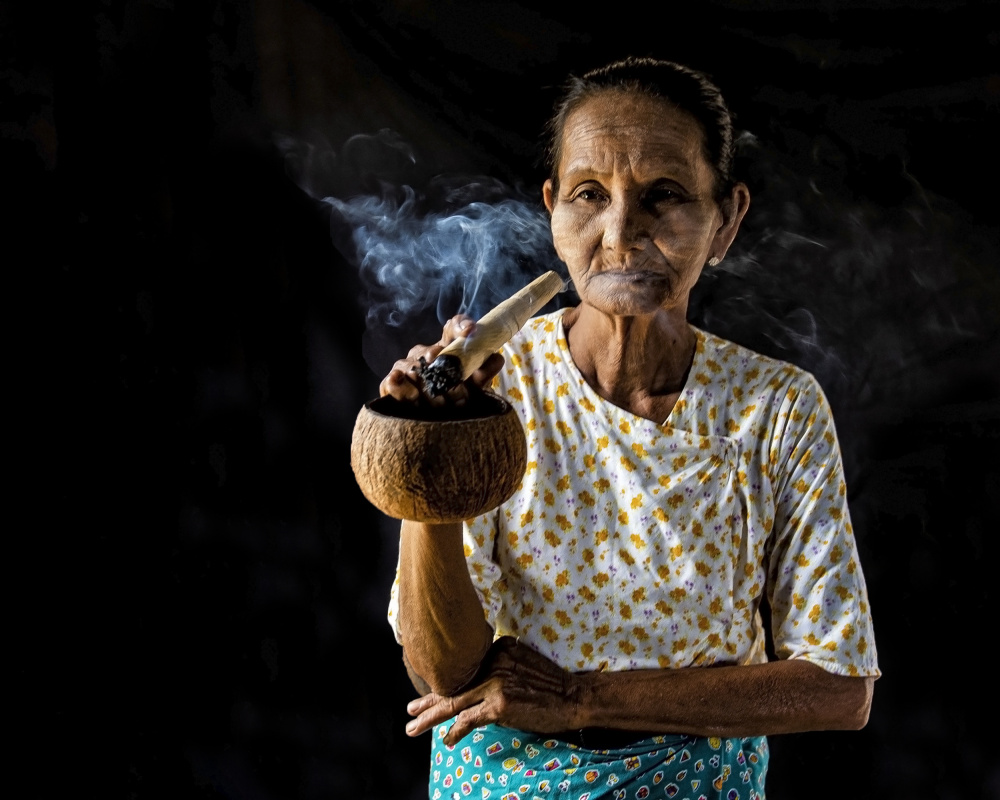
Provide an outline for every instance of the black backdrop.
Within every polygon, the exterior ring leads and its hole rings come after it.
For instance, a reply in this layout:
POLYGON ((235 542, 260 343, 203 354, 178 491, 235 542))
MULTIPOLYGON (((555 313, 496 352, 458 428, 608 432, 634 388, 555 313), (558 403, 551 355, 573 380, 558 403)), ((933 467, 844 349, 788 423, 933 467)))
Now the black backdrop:
POLYGON ((354 417, 397 352, 438 325, 433 310, 412 314, 400 330, 365 324, 371 296, 322 196, 397 195, 407 185, 431 203, 442 185, 481 199, 537 195, 543 175, 535 160, 540 126, 565 75, 628 54, 666 56, 709 71, 723 87, 746 137, 741 166, 755 196, 737 253, 699 285, 692 314, 700 325, 815 371, 835 408, 882 666, 869 726, 860 732, 773 737, 771 797, 997 797, 1000 781, 990 730, 996 693, 992 658, 998 487, 1000 324, 997 165, 1000 30, 995 2, 704 2, 657 8, 627 1, 585 11, 583 4, 408 2, 105 0, 3 8, 2 142, 12 331, 7 385, 16 474, 8 532, 15 714, 10 721, 27 796, 52 797, 58 784, 113 797, 418 798, 424 793, 426 742, 402 735, 409 688, 384 614, 395 558, 395 526, 364 502, 349 471, 348 450, 354 417))

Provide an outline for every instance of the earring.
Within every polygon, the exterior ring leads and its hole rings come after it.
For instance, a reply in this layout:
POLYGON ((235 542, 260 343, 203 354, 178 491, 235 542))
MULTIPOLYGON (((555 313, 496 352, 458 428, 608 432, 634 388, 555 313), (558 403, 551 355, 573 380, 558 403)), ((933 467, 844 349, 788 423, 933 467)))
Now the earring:
POLYGON ((721 259, 717 257, 713 256, 707 262, 708 266, 713 267, 717 266, 721 263, 721 259))

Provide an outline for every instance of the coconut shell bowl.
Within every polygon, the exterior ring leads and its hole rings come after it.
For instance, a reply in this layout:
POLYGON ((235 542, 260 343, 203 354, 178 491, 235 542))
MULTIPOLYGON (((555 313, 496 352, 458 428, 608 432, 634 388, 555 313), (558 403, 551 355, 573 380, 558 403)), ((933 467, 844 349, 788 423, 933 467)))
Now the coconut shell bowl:
POLYGON ((357 482, 366 498, 378 509, 392 518, 432 523, 461 522, 494 509, 508 499, 518 487, 525 473, 527 454, 525 435, 517 413, 509 403, 488 390, 472 393, 464 406, 442 408, 404 403, 387 396, 367 402, 358 415, 352 437, 351 462, 357 482))

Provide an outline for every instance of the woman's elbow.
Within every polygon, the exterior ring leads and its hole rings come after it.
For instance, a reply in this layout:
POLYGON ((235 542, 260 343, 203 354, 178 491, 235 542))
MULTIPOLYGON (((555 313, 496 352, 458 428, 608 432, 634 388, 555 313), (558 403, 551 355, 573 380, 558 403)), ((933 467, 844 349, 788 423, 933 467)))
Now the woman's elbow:
POLYGON ((816 696, 817 730, 859 730, 865 727, 868 721, 872 700, 874 679, 869 677, 850 677, 827 675, 827 690, 816 696))
POLYGON ((446 661, 426 659, 421 661, 418 655, 414 657, 419 666, 413 664, 405 646, 403 652, 403 661, 412 684, 422 694, 433 693, 443 697, 456 694, 466 686, 475 677, 479 667, 479 661, 471 662, 467 665, 457 665, 452 661, 446 661))
POLYGON ((872 702, 874 678, 865 676, 854 677, 839 675, 826 671, 816 664, 809 664, 807 682, 810 699, 808 703, 811 730, 860 730, 867 725, 872 702))
POLYGON ((859 730, 865 727, 868 721, 873 697, 873 688, 875 679, 871 677, 849 678, 852 683, 851 700, 847 705, 847 717, 844 728, 851 730, 859 730))

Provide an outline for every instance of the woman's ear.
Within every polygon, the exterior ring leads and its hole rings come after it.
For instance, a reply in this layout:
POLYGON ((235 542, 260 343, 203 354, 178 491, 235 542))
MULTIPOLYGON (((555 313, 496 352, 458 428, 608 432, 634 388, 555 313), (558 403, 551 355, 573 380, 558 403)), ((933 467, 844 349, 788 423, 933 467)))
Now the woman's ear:
POLYGON ((750 204, 750 196, 748 188, 744 183, 735 183, 729 196, 720 203, 723 220, 715 235, 715 240, 711 249, 713 256, 722 260, 725 256, 737 233, 741 223, 747 212, 750 204))
POLYGON ((552 179, 547 179, 544 183, 542 188, 543 198, 543 202, 551 216, 554 206, 555 194, 555 188, 552 179))

